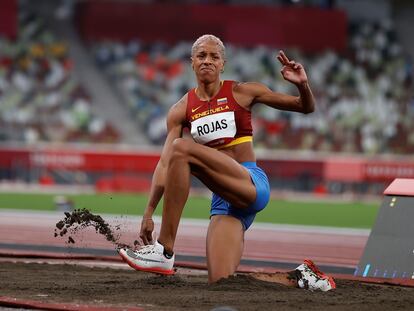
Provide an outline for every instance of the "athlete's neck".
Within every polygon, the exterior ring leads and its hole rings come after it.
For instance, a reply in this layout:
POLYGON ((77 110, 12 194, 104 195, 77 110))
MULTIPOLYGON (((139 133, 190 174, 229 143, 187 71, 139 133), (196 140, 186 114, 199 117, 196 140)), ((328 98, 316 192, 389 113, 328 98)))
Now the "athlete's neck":
POLYGON ((210 100, 218 94, 223 83, 223 81, 217 80, 216 81, 209 83, 198 82, 198 86, 195 91, 200 100, 210 101, 208 100, 210 100))

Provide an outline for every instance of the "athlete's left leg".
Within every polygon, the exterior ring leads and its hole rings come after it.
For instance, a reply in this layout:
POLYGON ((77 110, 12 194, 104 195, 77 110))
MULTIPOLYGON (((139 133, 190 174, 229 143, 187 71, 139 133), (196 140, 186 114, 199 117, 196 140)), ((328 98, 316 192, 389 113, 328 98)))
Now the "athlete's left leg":
MULTIPOLYGON (((235 273, 240 262, 242 256, 244 245, 244 231, 242 223, 238 218, 228 215, 214 215, 211 218, 207 236, 207 256, 208 280, 210 284, 216 282, 221 279, 226 278, 235 273)), ((291 287, 296 287, 314 290, 328 291, 336 287, 335 283, 332 277, 328 276, 321 272, 311 260, 305 260, 303 264, 299 266, 294 270, 288 272, 268 274, 260 273, 254 273, 250 275, 253 278, 265 281, 282 284, 291 287)))
POLYGON ((244 232, 242 224, 240 220, 230 215, 213 215, 211 219, 208 229, 206 251, 207 249, 207 260, 209 283, 215 282, 222 278, 225 278, 235 273, 243 253, 244 243, 244 232))

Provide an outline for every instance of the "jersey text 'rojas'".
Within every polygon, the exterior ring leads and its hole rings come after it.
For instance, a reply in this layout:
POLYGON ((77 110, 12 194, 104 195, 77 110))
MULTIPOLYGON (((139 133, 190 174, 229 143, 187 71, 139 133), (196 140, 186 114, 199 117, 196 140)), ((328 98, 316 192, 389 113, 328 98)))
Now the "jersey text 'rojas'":
POLYGON ((188 92, 186 118, 190 128, 191 135, 196 142, 201 144, 216 148, 223 148, 235 144, 234 141, 251 141, 252 132, 251 117, 251 112, 240 106, 233 97, 233 81, 224 81, 217 95, 208 101, 200 100, 193 89, 188 92), (247 140, 239 139, 245 137, 249 138, 247 140))

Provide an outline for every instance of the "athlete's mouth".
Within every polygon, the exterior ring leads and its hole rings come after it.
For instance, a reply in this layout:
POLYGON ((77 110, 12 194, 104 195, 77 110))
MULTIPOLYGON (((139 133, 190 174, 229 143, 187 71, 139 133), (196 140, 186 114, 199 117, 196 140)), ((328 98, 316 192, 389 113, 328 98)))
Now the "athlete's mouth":
POLYGON ((208 71, 212 72, 214 70, 212 68, 204 67, 199 70, 201 71, 208 71))

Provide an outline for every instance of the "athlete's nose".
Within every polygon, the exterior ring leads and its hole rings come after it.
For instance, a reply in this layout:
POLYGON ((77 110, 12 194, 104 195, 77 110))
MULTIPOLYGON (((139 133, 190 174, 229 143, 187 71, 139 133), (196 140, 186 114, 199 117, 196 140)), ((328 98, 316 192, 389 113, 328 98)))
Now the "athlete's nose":
POLYGON ((207 64, 211 64, 212 62, 212 57, 208 55, 204 58, 204 63, 207 64))

